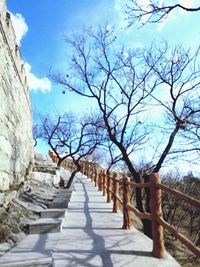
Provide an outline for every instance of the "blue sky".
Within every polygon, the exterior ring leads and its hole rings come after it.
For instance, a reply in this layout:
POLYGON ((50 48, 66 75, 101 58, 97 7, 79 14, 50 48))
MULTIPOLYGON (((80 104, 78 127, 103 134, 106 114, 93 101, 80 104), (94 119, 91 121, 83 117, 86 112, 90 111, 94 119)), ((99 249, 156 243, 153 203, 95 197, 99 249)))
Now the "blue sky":
MULTIPOLYGON (((117 32, 119 43, 130 47, 143 47, 151 44, 152 41, 158 43, 165 39, 171 44, 182 44, 186 47, 197 47, 200 42, 200 30, 199 26, 200 16, 200 12, 190 13, 179 11, 173 12, 163 23, 157 24, 148 24, 144 27, 140 29, 137 28, 138 25, 128 29, 124 29, 127 24, 125 20, 124 10, 124 4, 129 1, 123 0, 57 0, 42 0, 38 1, 32 0, 7 0, 7 8, 12 14, 12 18, 22 56, 27 68, 27 74, 29 83, 29 87, 31 91, 33 111, 48 112, 73 110, 77 112, 85 111, 90 106, 87 100, 78 98, 76 95, 68 93, 64 95, 62 93, 62 87, 57 86, 50 81, 46 76, 46 70, 51 67, 56 70, 64 71, 67 54, 67 48, 64 39, 64 34, 68 34, 74 31, 80 31, 85 26, 91 26, 95 27, 106 22, 111 25, 116 25, 117 32)), ((192 6, 198 6, 199 0, 167 0, 159 2, 174 3, 178 2, 187 5, 189 1, 192 6)), ((144 4, 148 4, 149 0, 141 0, 140 2, 144 4)))
MULTIPOLYGON (((39 1, 31 0, 8 0, 8 10, 15 16, 14 24, 18 35, 24 33, 20 41, 20 46, 23 59, 32 75, 29 80, 31 80, 29 84, 31 90, 33 110, 49 111, 58 110, 62 107, 72 109, 77 106, 77 97, 73 95, 62 96, 62 88, 58 87, 46 78, 46 70, 50 67, 57 69, 63 69, 65 65, 65 59, 67 55, 66 46, 64 40, 64 35, 76 31, 80 31, 85 26, 97 26, 106 22, 112 25, 115 24, 117 28, 120 42, 133 47, 149 45, 152 41, 158 42, 163 39, 167 39, 170 43, 182 43, 186 46, 193 46, 199 43, 200 35, 198 24, 200 17, 199 13, 194 14, 179 12, 174 13, 162 24, 147 25, 139 30, 135 26, 127 30, 122 29, 126 26, 125 16, 123 10, 125 1, 117 0, 61 0, 57 1, 51 0, 43 0, 39 1)), ((81 104, 85 107, 88 105, 82 99, 81 104)), ((188 3, 188 0, 182 0, 178 2, 188 3)), ((148 0, 142 0, 143 4, 148 3, 148 0)), ((196 1, 193 1, 194 7, 196 1)))

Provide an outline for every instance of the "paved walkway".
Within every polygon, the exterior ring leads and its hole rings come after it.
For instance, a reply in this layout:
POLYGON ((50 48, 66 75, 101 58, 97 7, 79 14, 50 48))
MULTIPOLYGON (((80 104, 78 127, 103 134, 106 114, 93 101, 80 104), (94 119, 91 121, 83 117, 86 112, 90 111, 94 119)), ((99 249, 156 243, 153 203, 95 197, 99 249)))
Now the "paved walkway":
POLYGON ((95 266, 104 267, 164 267, 176 267, 180 266, 171 256, 167 255, 167 259, 161 260, 151 257, 152 243, 150 239, 135 229, 129 230, 122 230, 122 213, 116 214, 112 213, 112 205, 106 202, 105 198, 85 176, 78 175, 74 186, 75 190, 72 194, 68 211, 64 220, 62 232, 58 233, 34 235, 30 235, 12 250, 3 256, 0 260, 0 266, 6 267, 11 266, 16 266, 20 267, 27 266, 46 266, 65 267, 84 266, 91 267, 95 266))

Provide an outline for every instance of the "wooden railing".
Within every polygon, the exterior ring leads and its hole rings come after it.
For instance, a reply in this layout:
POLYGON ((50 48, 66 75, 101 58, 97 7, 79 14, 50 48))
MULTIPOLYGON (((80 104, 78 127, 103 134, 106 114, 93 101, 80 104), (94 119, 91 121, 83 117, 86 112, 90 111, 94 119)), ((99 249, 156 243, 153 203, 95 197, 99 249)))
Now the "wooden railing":
MULTIPOLYGON (((196 246, 192 241, 182 234, 178 232, 175 228, 164 220, 162 214, 162 191, 166 192, 174 196, 180 200, 182 200, 200 209, 200 201, 184 194, 174 189, 172 189, 161 183, 160 177, 158 173, 154 173, 150 174, 150 178, 149 182, 143 183, 136 183, 130 182, 130 178, 124 177, 121 179, 122 183, 122 187, 123 191, 122 198, 120 198, 119 187, 120 189, 120 179, 118 173, 106 173, 105 170, 97 170, 94 164, 89 164, 89 162, 85 162, 83 161, 81 165, 82 167, 82 173, 84 174, 94 182, 95 187, 98 187, 98 191, 102 191, 103 196, 107 196, 107 202, 113 201, 113 212, 116 213, 120 210, 120 204, 123 212, 123 220, 122 229, 130 229, 132 225, 131 216, 131 212, 135 214, 138 218, 142 219, 150 220, 152 224, 152 233, 153 245, 152 256, 159 258, 165 258, 164 233, 164 228, 171 233, 174 237, 178 239, 191 251, 198 257, 200 257, 200 248, 196 246), (149 188, 150 192, 150 213, 145 212, 141 212, 131 204, 130 191, 137 188, 149 188)), ((63 167, 72 171, 73 171, 75 167, 73 162, 68 162, 66 161, 63 167)), ((48 155, 52 158, 53 162, 57 163, 57 158, 51 151, 48 155)))
POLYGON ((160 177, 158 173, 154 173, 150 174, 150 178, 149 182, 143 183, 136 183, 130 182, 130 180, 127 176, 120 179, 118 173, 107 173, 103 170, 97 171, 93 165, 86 165, 82 164, 82 170, 85 175, 90 178, 97 188, 98 185, 98 190, 101 191, 104 196, 107 196, 107 202, 113 201, 113 212, 117 213, 120 209, 120 204, 123 212, 123 220, 122 229, 130 229, 132 225, 131 218, 131 212, 141 219, 151 220, 152 226, 152 232, 153 246, 152 255, 157 258, 165 258, 164 233, 164 228, 183 243, 190 250, 198 257, 200 257, 200 248, 198 247, 190 240, 182 234, 178 232, 175 228, 164 220, 162 214, 162 190, 172 195, 181 200, 183 200, 190 204, 200 208, 200 201, 184 194, 174 189, 172 189, 161 183, 160 177), (149 188, 150 192, 150 207, 151 213, 144 212, 140 212, 138 209, 131 205, 130 191, 137 188, 149 188), (123 191, 121 198, 119 192, 120 185, 120 181, 122 181, 122 187, 123 191))

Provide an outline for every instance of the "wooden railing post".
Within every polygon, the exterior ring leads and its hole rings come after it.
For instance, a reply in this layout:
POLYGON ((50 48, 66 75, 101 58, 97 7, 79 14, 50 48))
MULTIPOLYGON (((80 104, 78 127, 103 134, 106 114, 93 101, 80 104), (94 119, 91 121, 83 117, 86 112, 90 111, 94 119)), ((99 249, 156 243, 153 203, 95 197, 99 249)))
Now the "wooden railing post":
POLYGON ((127 206, 129 203, 130 205, 130 187, 128 183, 129 181, 130 183, 130 178, 126 177, 124 177, 123 180, 123 224, 122 229, 130 229, 132 225, 131 219, 131 215, 130 211, 127 206))
POLYGON ((157 188, 156 185, 161 183, 161 181, 160 177, 158 173, 153 173, 151 174, 150 175, 150 186, 151 198, 150 203, 152 222, 152 228, 153 248, 152 253, 154 257, 159 258, 164 258, 165 254, 164 237, 164 233, 163 226, 158 222, 158 218, 162 218, 162 200, 161 189, 157 188))
POLYGON ((71 172, 73 172, 73 162, 72 160, 71 167, 71 172))
POLYGON ((98 191, 102 191, 102 170, 100 170, 98 177, 98 191))
POLYGON ((103 186, 103 196, 107 195, 106 194, 106 174, 105 169, 102 174, 102 178, 103 182, 102 180, 103 186))
POLYGON ((89 180, 90 176, 90 164, 88 162, 87 169, 87 177, 89 180))
POLYGON ((84 160, 83 167, 83 175, 86 175, 86 162, 84 160))
POLYGON ((95 170, 94 165, 92 165, 91 178, 91 182, 95 181, 94 180, 94 178, 95 170))
POLYGON ((111 201, 111 191, 110 193, 111 187, 111 174, 108 170, 107 175, 107 202, 110 203, 111 201))
POLYGON ((81 170, 80 168, 80 171, 82 175, 83 166, 82 161, 80 161, 81 170))
POLYGON ((98 173, 96 168, 95 167, 94 175, 94 179, 95 187, 97 187, 98 183, 98 173))
POLYGON ((93 169, 93 166, 91 162, 90 169, 89 168, 90 172, 89 176, 92 182, 93 169))
POLYGON ((113 213, 117 213, 119 210, 119 199, 118 201, 119 193, 119 178, 118 174, 114 173, 113 178, 113 213))
POLYGON ((87 162, 86 167, 86 175, 88 179, 89 171, 89 166, 87 162))

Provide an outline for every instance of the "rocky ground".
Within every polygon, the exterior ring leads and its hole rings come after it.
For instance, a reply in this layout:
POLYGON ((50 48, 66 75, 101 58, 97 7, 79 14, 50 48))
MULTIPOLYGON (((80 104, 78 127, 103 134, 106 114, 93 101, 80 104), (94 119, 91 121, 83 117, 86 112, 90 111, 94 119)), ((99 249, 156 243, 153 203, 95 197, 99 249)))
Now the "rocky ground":
POLYGON ((46 184, 36 180, 31 180, 26 183, 26 191, 17 198, 13 199, 9 204, 0 208, 0 256, 4 254, 24 238, 28 233, 28 227, 27 229, 28 222, 38 219, 40 216, 40 211, 47 208, 48 202, 52 200, 58 192, 58 189, 53 186, 54 185, 46 184))
POLYGON ((26 180, 23 186, 23 193, 20 194, 18 198, 14 198, 11 202, 0 207, 0 257, 4 254, 23 239, 25 238, 29 231, 29 223, 34 221, 40 218, 41 211, 48 208, 48 203, 51 202, 60 195, 63 195, 63 190, 66 190, 58 186, 61 176, 66 183, 68 178, 69 173, 67 173, 64 169, 56 167, 53 163, 45 161, 36 161, 35 165, 32 171, 28 180, 26 180))

